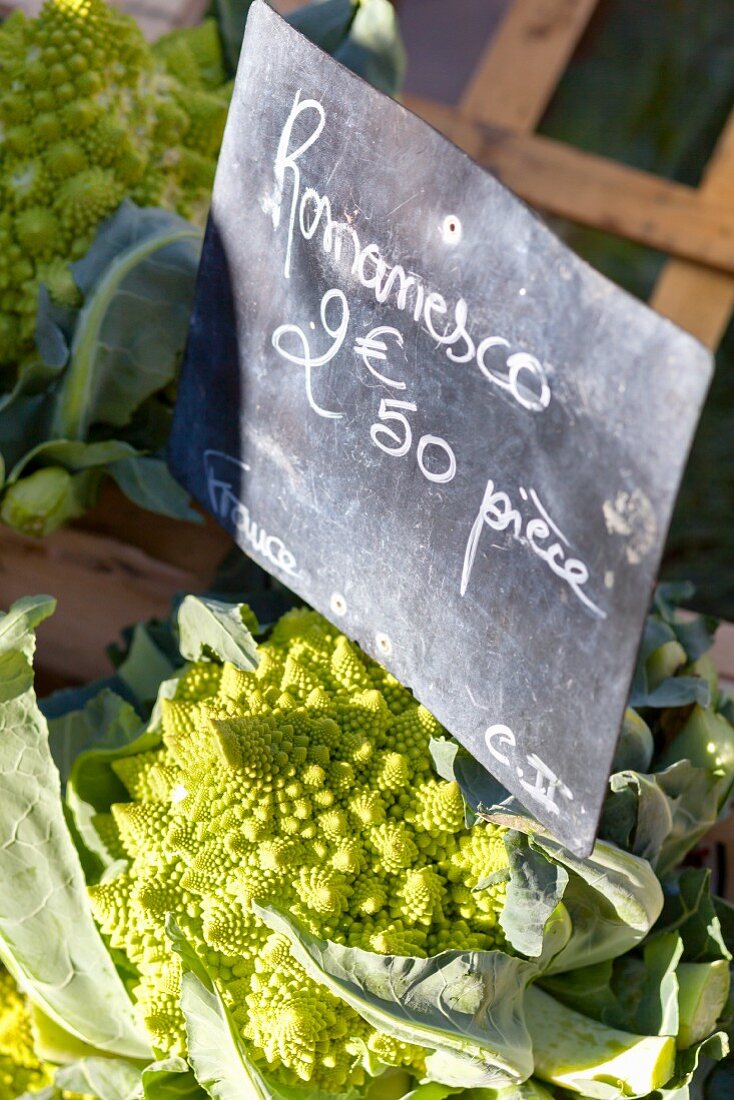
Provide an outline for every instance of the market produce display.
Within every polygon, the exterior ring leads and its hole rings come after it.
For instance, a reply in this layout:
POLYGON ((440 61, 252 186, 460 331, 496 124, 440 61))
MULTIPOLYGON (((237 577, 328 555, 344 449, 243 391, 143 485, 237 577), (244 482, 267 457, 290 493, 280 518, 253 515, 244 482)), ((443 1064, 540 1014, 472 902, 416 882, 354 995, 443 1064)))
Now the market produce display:
POLYGON ((41 1062, 35 1051, 30 1014, 26 1002, 10 975, 0 965, 0 1094, 4 1098, 14 1098, 29 1090, 36 1091, 51 1083, 52 1075, 41 1062))
POLYGON ((634 691, 640 710, 628 712, 598 843, 589 860, 574 858, 540 829, 446 733, 406 688, 314 612, 296 608, 262 631, 248 607, 188 596, 179 607, 176 630, 181 657, 174 661, 159 629, 137 628, 135 644, 110 681, 48 700, 46 721, 32 691, 34 628, 54 607, 46 596, 19 602, 0 622, 3 737, 0 741, 0 865, 0 954, 26 999, 27 1013, 6 976, 0 1040, 8 1099, 39 1086, 106 1097, 189 1095, 274 1097, 449 1096, 471 1088, 486 1097, 684 1097, 702 1058, 721 1058, 726 1050, 732 912, 710 893, 708 871, 681 863, 726 804, 734 778, 734 728, 704 652, 710 641, 704 622, 681 623, 662 595, 648 626, 634 691), (26 1040, 33 1024, 34 1057, 26 1040))
MULTIPOLYGON (((0 1100, 444 1100, 730 1100, 734 1086, 733 908, 713 893, 703 838, 729 808, 734 788, 734 706, 720 690, 708 653, 713 622, 678 618, 681 590, 661 589, 648 620, 594 851, 587 860, 571 855, 456 742, 409 690, 318 614, 267 583, 246 602, 186 595, 169 623, 137 624, 108 679, 37 700, 33 668, 37 628, 55 609, 50 596, 27 597, 0 616, 0 1100)), ((0 27, 0 519, 28 535, 44 536, 88 509, 107 475, 143 507, 184 519, 197 518, 163 462, 206 214, 249 0, 215 0, 209 20, 148 45, 132 19, 100 0, 47 0, 37 20, 14 13, 0 27)), ((397 93, 405 60, 389 0, 314 0, 291 18, 300 30, 383 91, 397 93)))
MULTIPOLYGON (((29 535, 45 536, 95 503, 103 479, 109 475, 137 505, 181 519, 200 520, 169 473, 164 460, 177 375, 186 337, 203 232, 248 2, 219 4, 220 20, 207 19, 198 27, 171 32, 151 47, 132 18, 101 0, 47 0, 36 20, 17 12, 0 25, 0 484, 0 520, 29 535)), ((308 5, 291 19, 305 34, 387 92, 396 92, 404 62, 394 12, 389 0, 332 0, 308 5)))

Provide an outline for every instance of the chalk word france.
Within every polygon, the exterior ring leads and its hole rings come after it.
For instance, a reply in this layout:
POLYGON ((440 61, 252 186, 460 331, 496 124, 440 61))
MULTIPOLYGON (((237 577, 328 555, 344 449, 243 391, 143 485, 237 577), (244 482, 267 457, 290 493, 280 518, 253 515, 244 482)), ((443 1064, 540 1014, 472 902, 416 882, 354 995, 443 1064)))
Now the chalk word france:
POLYGON ((203 453, 209 499, 214 516, 227 528, 234 527, 239 535, 257 552, 263 556, 275 567, 291 577, 297 577, 297 565, 295 557, 280 538, 269 533, 251 517, 249 510, 240 499, 240 486, 243 475, 249 471, 249 466, 226 454, 215 450, 208 450, 203 453))
POLYGON ((486 527, 499 533, 509 529, 514 538, 526 546, 548 566, 553 573, 569 586, 574 595, 595 615, 603 620, 608 616, 583 590, 583 586, 589 581, 589 569, 579 558, 566 556, 570 542, 551 518, 534 489, 519 487, 518 492, 526 507, 535 513, 529 517, 523 515, 519 508, 514 506, 508 494, 497 489, 493 480, 489 479, 466 546, 460 591, 463 597, 468 588, 481 538, 486 527), (546 544, 554 535, 556 540, 546 544))
MULTIPOLYGON (((385 259, 379 245, 373 241, 364 246, 350 218, 336 219, 330 197, 302 184, 301 169, 308 167, 308 151, 315 147, 326 125, 326 111, 317 99, 302 99, 299 89, 280 136, 274 163, 274 184, 272 194, 263 204, 277 231, 282 223, 287 184, 291 187, 283 276, 290 278, 296 231, 305 242, 312 241, 320 229, 322 248, 341 272, 354 278, 383 305, 392 299, 392 305, 401 312, 410 312, 414 323, 421 326, 454 364, 473 363, 488 381, 506 393, 524 409, 537 413, 547 408, 552 399, 546 367, 537 356, 521 350, 513 351, 509 340, 497 334, 480 337, 473 335, 468 302, 461 296, 451 309, 443 294, 429 288, 421 276, 385 259), (351 261, 343 254, 350 249, 351 261)), ((305 333, 294 326, 286 326, 302 344, 302 358, 315 363, 309 351, 305 333)))
POLYGON ((556 801, 559 795, 573 802, 573 792, 537 754, 533 753, 524 756, 523 767, 515 764, 516 737, 508 726, 501 724, 489 726, 485 732, 485 742, 490 753, 501 764, 514 768, 521 786, 534 801, 542 805, 544 809, 553 814, 560 814, 560 809, 556 801))

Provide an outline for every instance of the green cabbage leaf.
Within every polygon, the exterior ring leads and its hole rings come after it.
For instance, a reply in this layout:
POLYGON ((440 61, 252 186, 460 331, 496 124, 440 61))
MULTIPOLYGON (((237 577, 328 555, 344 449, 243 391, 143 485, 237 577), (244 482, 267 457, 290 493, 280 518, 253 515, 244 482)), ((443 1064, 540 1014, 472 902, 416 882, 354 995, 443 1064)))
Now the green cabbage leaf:
POLYGON ((14 978, 41 1012, 60 1028, 94 1049, 134 1059, 149 1059, 149 1047, 133 1016, 132 1004, 92 918, 82 868, 65 821, 60 794, 60 778, 49 749, 47 724, 37 705, 33 684, 34 629, 54 610, 54 601, 46 596, 20 600, 0 620, 0 833, 4 840, 0 848, 0 956, 14 978))

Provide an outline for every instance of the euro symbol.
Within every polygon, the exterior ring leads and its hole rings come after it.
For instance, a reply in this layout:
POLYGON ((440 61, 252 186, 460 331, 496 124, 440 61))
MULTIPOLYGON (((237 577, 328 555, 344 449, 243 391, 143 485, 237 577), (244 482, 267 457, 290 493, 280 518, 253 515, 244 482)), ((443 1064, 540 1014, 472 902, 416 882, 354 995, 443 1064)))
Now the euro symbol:
POLYGON ((366 337, 357 337, 353 350, 362 360, 369 371, 380 381, 393 388, 401 390, 406 390, 406 383, 392 379, 380 373, 373 365, 371 360, 385 361, 387 353, 387 345, 380 337, 389 335, 394 337, 399 347, 403 349, 404 343, 401 333, 395 328, 388 326, 380 326, 371 330, 366 337))

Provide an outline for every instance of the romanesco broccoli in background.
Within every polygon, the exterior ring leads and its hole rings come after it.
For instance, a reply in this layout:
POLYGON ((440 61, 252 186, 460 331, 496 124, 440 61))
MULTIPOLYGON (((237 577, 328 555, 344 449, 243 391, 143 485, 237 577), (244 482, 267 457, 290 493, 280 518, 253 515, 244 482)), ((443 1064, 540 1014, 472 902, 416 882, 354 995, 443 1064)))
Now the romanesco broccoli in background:
POLYGON ((53 1089, 54 1067, 41 1059, 35 1051, 33 1027, 27 1001, 8 972, 0 962, 0 1100, 15 1100, 27 1094, 43 1092, 44 1100, 63 1100, 97 1100, 93 1096, 59 1087, 53 1089))
POLYGON ((27 1091, 37 1091, 51 1083, 52 1075, 48 1068, 42 1063, 35 1052, 30 1018, 25 1000, 8 972, 0 965, 0 1100, 14 1100, 27 1091))
POLYGON ((30 21, 17 11, 0 28, 0 365, 17 365, 32 352, 39 285, 45 283, 56 302, 75 305, 78 295, 68 264, 84 256, 98 227, 127 196, 144 206, 162 206, 202 223, 207 209, 229 98, 216 25, 210 20, 194 30, 175 32, 150 48, 133 18, 98 0, 47 0, 38 18, 30 21))
POLYGON ((381 954, 425 957, 442 951, 507 948, 498 921, 505 893, 504 882, 476 894, 471 891, 490 871, 508 867, 502 829, 484 823, 465 829, 463 799, 458 785, 435 778, 428 743, 442 728, 390 674, 366 657, 315 612, 293 611, 284 617, 261 648, 257 672, 241 672, 232 665, 189 665, 172 700, 163 702, 161 748, 120 759, 112 766, 131 796, 95 821, 110 850, 129 863, 124 873, 91 888, 92 907, 113 948, 124 951, 140 973, 134 999, 157 1050, 182 1054, 186 1042, 180 1003, 180 965, 164 934, 167 915, 172 914, 220 984, 252 1060, 286 1086, 306 1082, 322 1092, 341 1092, 364 1081, 363 1054, 366 1047, 381 1063, 423 1070, 424 1051, 380 1033, 310 977, 291 956, 288 938, 271 932, 252 912, 252 902, 281 906, 321 937, 381 954))

